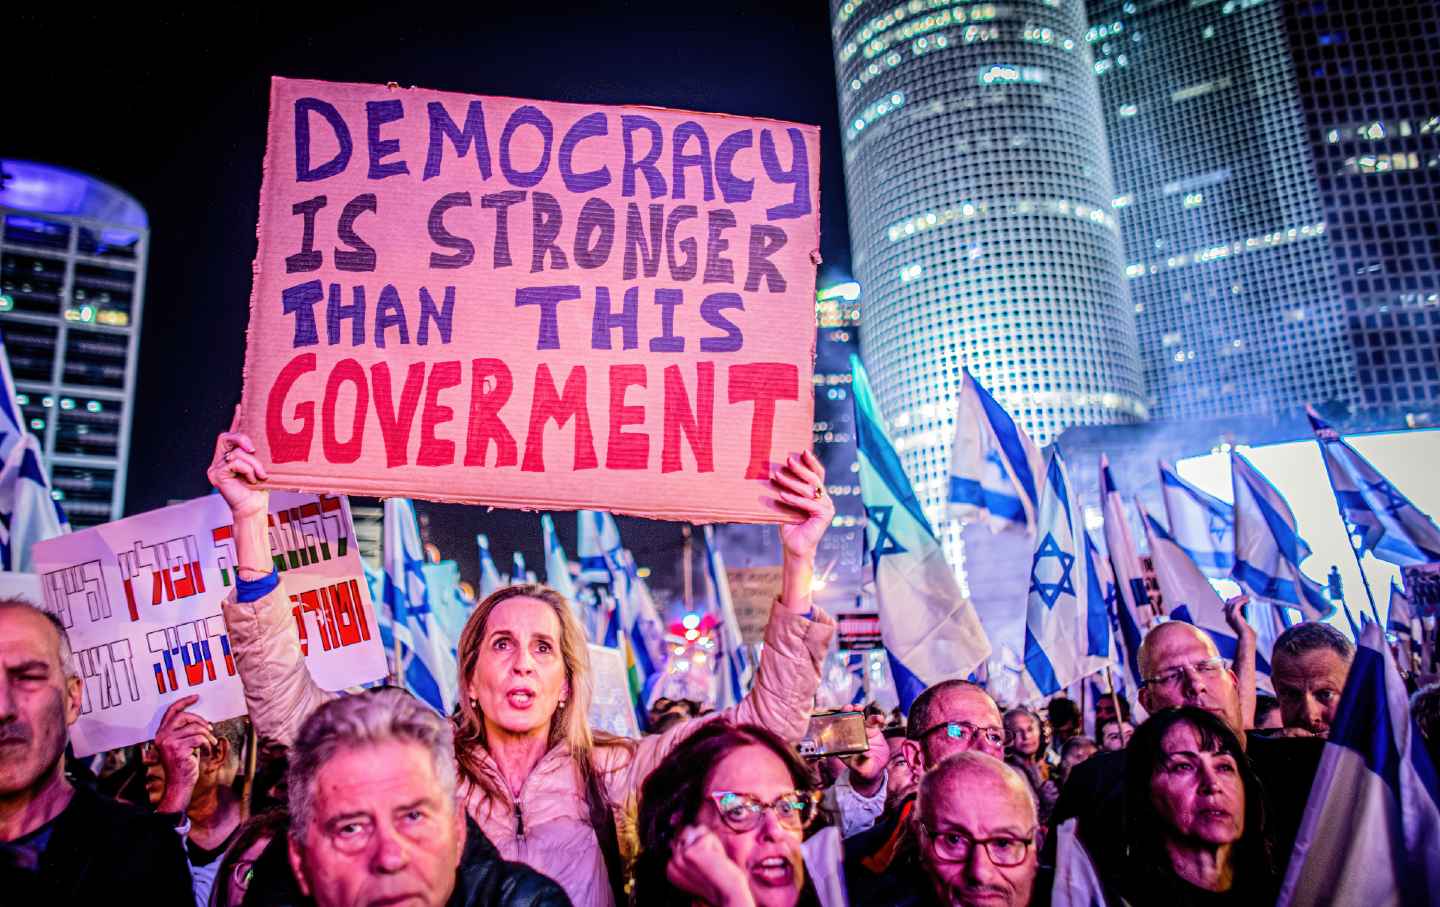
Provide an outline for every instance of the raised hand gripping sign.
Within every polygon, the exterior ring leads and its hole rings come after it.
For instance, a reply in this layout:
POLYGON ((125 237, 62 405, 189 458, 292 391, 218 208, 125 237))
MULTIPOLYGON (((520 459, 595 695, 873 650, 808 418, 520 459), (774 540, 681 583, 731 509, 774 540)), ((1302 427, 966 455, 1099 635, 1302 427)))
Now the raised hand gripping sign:
MULTIPOLYGON (((244 714, 246 707, 221 603, 234 586, 236 561, 230 512, 217 494, 36 543, 33 553, 44 607, 56 615, 66 628, 84 689, 81 714, 70 735, 78 757, 152 739, 165 709, 174 700, 194 693, 200 697, 192 710, 213 721, 244 714)), ((347 500, 325 495, 280 493, 272 495, 269 533, 274 566, 283 573, 301 650, 318 685, 336 690, 385 677, 384 651, 357 548, 347 500)))
POLYGON ((777 521, 783 518, 764 489, 771 464, 811 443, 814 292, 818 247, 818 128, 779 122, 651 108, 567 104, 277 78, 272 93, 241 420, 268 466, 271 486, 548 509, 585 508, 693 521, 777 521))

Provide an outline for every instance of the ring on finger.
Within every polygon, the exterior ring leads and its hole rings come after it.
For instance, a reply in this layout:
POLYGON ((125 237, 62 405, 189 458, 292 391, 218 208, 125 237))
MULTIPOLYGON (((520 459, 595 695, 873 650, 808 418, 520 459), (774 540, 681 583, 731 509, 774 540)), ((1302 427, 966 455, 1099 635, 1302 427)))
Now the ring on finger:
POLYGON ((823 485, 818 485, 814 488, 812 496, 814 500, 820 500, 823 494, 823 485))

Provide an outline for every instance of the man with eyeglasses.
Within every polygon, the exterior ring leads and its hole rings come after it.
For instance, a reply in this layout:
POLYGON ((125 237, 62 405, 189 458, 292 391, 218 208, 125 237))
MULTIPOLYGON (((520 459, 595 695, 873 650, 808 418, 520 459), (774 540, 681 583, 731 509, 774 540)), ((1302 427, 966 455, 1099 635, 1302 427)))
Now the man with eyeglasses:
MULTIPOLYGON (((1240 683, 1236 673, 1219 654, 1211 635, 1184 621, 1167 621, 1151 629, 1142 642, 1137 659, 1142 678, 1138 701, 1149 712, 1189 705, 1209 711, 1230 726, 1240 738, 1265 791, 1267 824, 1274 834, 1274 852, 1280 863, 1288 860, 1323 747, 1319 740, 1303 738, 1274 739, 1246 729, 1242 713, 1240 683)), ((1122 750, 1101 753, 1074 768, 1051 815, 1055 826, 1078 816, 1080 837, 1099 866, 1119 860, 1126 753, 1122 750)))
MULTIPOLYGON (((1000 761, 1004 756, 1005 735, 1000 710, 988 693, 978 685, 961 680, 945 680, 926 689, 913 701, 907 720, 906 737, 899 749, 912 776, 917 778, 951 755, 971 751, 984 753, 1000 761)), ((845 840, 846 879, 852 903, 890 904, 900 871, 892 866, 898 855, 913 847, 908 822, 916 798, 913 793, 884 814, 870 830, 845 840)))
POLYGON ((1039 866, 1037 856, 1039 825, 1036 800, 1030 785, 1017 770, 983 753, 971 751, 950 755, 927 773, 920 785, 914 821, 925 879, 912 881, 912 890, 894 903, 917 907, 926 905, 1016 907, 1029 905, 1039 866))

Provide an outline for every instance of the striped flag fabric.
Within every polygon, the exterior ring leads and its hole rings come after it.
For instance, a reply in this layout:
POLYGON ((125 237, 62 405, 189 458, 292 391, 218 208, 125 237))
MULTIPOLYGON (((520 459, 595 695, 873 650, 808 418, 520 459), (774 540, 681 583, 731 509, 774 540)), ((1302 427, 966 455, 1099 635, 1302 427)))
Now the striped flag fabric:
POLYGON ((1169 533, 1174 541, 1206 576, 1219 579, 1230 579, 1234 564, 1234 515, 1232 506, 1185 481, 1168 462, 1159 461, 1162 494, 1169 526, 1169 533))
POLYGON ((1113 479, 1107 457, 1102 455, 1099 466, 1102 507, 1104 519, 1103 530, 1116 590, 1114 620, 1119 629, 1117 642, 1123 657, 1124 676, 1128 690, 1138 690, 1141 683, 1138 661, 1138 650, 1149 621, 1150 604, 1139 553, 1132 536, 1124 503, 1113 479))
POLYGON ((1303 573, 1299 565, 1311 554, 1310 546, 1298 535, 1294 513, 1279 491, 1241 454, 1231 451, 1231 461, 1235 508, 1235 563, 1232 576, 1249 595, 1276 605, 1300 610, 1306 620, 1324 620, 1334 612, 1335 606, 1323 596, 1320 585, 1303 573))
POLYGON ((1103 888, 1096 869, 1078 834, 1078 819, 1069 819, 1056 829, 1056 863, 1050 903, 1053 907, 1105 907, 1106 901, 1103 888))
POLYGON ((424 569, 424 553, 413 503, 405 498, 389 498, 384 501, 383 550, 385 581, 383 601, 397 636, 400 655, 397 674, 403 686, 443 715, 449 716, 454 709, 458 688, 458 674, 455 655, 430 607, 428 587, 424 569), (402 633, 408 633, 408 642, 402 633))
POLYGON ((718 624, 721 651, 719 695, 717 699, 717 708, 733 706, 741 700, 749 686, 751 669, 736 615, 722 555, 711 524, 706 524, 703 529, 706 552, 706 568, 718 624))
MULTIPOLYGON (((1022 696, 1029 700, 1050 697, 1081 678, 1104 668, 1109 656, 1108 644, 1101 651, 1090 654, 1090 613, 1086 601, 1091 585, 1084 548, 1084 534, 1079 505, 1071 487, 1063 458, 1057 448, 1051 453, 1040 492, 1035 546, 1031 569, 1023 659, 1022 696)), ((1095 595, 1103 595, 1096 582, 1095 595)))
POLYGON ((1277 905, 1286 907, 1352 904, 1367 907, 1405 907, 1436 904, 1440 894, 1440 782, 1409 707, 1407 689, 1389 654, 1381 627, 1372 622, 1363 630, 1311 791, 1277 905))
POLYGON ((951 516, 960 521, 987 520, 992 530, 999 531, 1016 523, 1032 530, 1035 525, 1040 481, 1044 470, 1043 460, 1036 445, 966 368, 957 405, 955 438, 952 448, 948 500, 951 516))
POLYGON ((2 335, 0 335, 0 428, 0 570, 27 573, 32 570, 31 549, 34 544, 70 531, 70 526, 62 508, 53 495, 39 440, 27 430, 10 369, 2 335))
POLYGON ((1360 555, 1370 551, 1375 557, 1403 567, 1440 561, 1440 529, 1430 517, 1419 510, 1367 460, 1352 447, 1311 408, 1307 406, 1307 412, 1318 442, 1334 494, 1344 519, 1351 531, 1352 539, 1360 555))
MULTIPOLYGON (((1190 623, 1206 632, 1214 642, 1221 657, 1233 662, 1236 657, 1239 640, 1226 619, 1223 602, 1214 588, 1166 528, 1138 503, 1157 580, 1168 607, 1168 618, 1190 623)), ((1269 677, 1273 643, 1271 638, 1269 648, 1262 648, 1257 634, 1256 672, 1258 677, 1269 677)), ((1273 607, 1265 603, 1256 603, 1256 610, 1269 610, 1273 607)))
POLYGON ((915 697, 927 686, 946 679, 968 679, 991 653, 991 643, 972 604, 965 598, 885 431, 864 368, 857 356, 852 356, 852 397, 854 402, 861 492, 867 516, 866 544, 873 571, 882 637, 889 659, 901 709, 907 714, 915 697))
POLYGON ((480 569, 479 574, 479 580, 478 599, 483 600, 506 584, 500 575, 491 553, 488 536, 482 533, 476 536, 480 569))

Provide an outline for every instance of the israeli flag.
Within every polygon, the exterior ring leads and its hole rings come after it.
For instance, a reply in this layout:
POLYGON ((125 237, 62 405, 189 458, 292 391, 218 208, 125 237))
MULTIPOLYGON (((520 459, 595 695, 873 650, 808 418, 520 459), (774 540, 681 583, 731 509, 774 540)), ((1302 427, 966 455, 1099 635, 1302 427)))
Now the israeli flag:
POLYGON ((384 501, 383 551, 386 577, 383 601, 398 635, 405 631, 410 639, 399 639, 400 657, 397 672, 403 686, 444 715, 449 716, 454 709, 458 688, 458 674, 454 649, 431 610, 424 568, 424 552, 412 501, 402 498, 389 498, 384 501))
POLYGON ((586 584, 612 585, 614 581, 613 565, 622 547, 618 528, 612 516, 607 512, 580 510, 577 514, 578 537, 577 550, 581 570, 579 579, 586 584))
POLYGON ((1100 462, 1100 489, 1104 519, 1104 535, 1117 593, 1114 611, 1114 622, 1118 627, 1118 642, 1122 652, 1125 678, 1128 690, 1139 690, 1141 681, 1138 663, 1138 652, 1148 620, 1150 603, 1139 553, 1132 536, 1124 503, 1114 482, 1107 458, 1102 455, 1100 462))
POLYGON ((1105 907, 1104 890, 1093 862, 1078 835, 1078 819, 1069 819, 1054 830, 1057 836, 1056 861, 1053 885, 1051 891, 1051 907, 1105 907))
POLYGON ((1280 606, 1299 609, 1306 620, 1325 620, 1336 608, 1322 594, 1320 585, 1300 571, 1300 563, 1311 554, 1309 546, 1297 533, 1295 518, 1287 502, 1266 478, 1239 453, 1232 452, 1231 459, 1235 514, 1236 561, 1232 576, 1251 597, 1280 606))
POLYGON ((1085 676, 1103 669, 1108 661, 1108 649, 1093 656, 1089 653, 1088 607, 1084 600, 1090 587, 1083 550, 1083 524, 1062 457, 1057 449, 1051 454, 1040 496, 1035 547, 1031 570, 1023 660, 1022 694, 1028 699, 1048 697, 1085 676))
POLYGON ((623 546, 618 527, 611 513, 581 510, 577 512, 578 532, 577 549, 580 557, 581 579, 588 584, 608 586, 613 596, 614 606, 603 623, 602 644, 617 647, 621 636, 625 636, 642 678, 649 678, 663 661, 664 627, 652 595, 631 552, 623 546))
POLYGON ((1440 893, 1440 783, 1408 704, 1407 690, 1390 656, 1380 626, 1370 622, 1362 632, 1333 725, 1315 777, 1279 899, 1279 907, 1343 904, 1383 907, 1436 904, 1440 893))
POLYGON ((861 493, 867 516, 866 544, 872 566, 883 642, 887 650, 901 710, 907 714, 915 697, 927 686, 946 679, 966 679, 990 656, 991 644, 971 603, 966 599, 884 430, 865 370, 858 357, 852 356, 852 396, 854 403, 861 493))
POLYGON ((1169 463, 1162 460, 1159 464, 1162 494, 1169 523, 1169 531, 1175 542, 1206 576, 1219 579, 1230 579, 1234 564, 1234 520, 1233 507, 1182 479, 1169 463))
POLYGON ((724 708, 737 704, 743 697, 750 684, 750 667, 737 619, 725 569, 723 556, 715 539, 712 524, 707 524, 702 528, 706 549, 706 571, 712 595, 712 605, 715 609, 721 648, 720 694, 717 699, 717 707, 724 708))
POLYGON ((1114 660, 1115 644, 1111 614, 1115 606, 1117 592, 1112 573, 1099 552, 1087 531, 1080 522, 1077 526, 1077 534, 1081 537, 1085 555, 1084 572, 1086 577, 1085 604, 1086 649, 1085 654, 1089 657, 1106 661, 1114 660))
POLYGON ((1387 619, 1387 630, 1394 633, 1408 635, 1412 633, 1412 622, 1414 618, 1414 612, 1411 601, 1400 586, 1396 585, 1392 579, 1387 619))
POLYGON ((1369 462, 1349 445, 1308 405, 1307 412, 1316 436, 1336 499, 1359 553, 1371 552, 1375 557, 1400 566, 1410 566, 1440 561, 1440 529, 1430 517, 1419 510, 1369 462))
POLYGON ((459 639, 471 611, 471 604, 465 600, 460 589, 461 578, 458 566, 454 561, 446 560, 438 563, 424 563, 423 568, 427 590, 427 598, 433 619, 432 624, 453 654, 457 651, 459 639))
POLYGON ((43 451, 39 440, 25 428, 23 411, 18 402, 2 335, 0 335, 0 428, 0 570, 27 573, 33 571, 31 551, 34 544, 70 531, 68 520, 53 494, 43 459, 43 451))
MULTIPOLYGON (((1156 578, 1171 619, 1185 621, 1203 630, 1212 638, 1221 657, 1233 662, 1236 656, 1239 641, 1226 620, 1223 601, 1213 587, 1167 529, 1140 505, 1141 514, 1156 578)), ((1269 647, 1262 650, 1257 634, 1256 672, 1258 676, 1268 677, 1271 673, 1270 664, 1273 648, 1273 638, 1269 647)), ((1256 602, 1251 609, 1273 609, 1268 603, 1256 602)))
POLYGON ((488 536, 484 534, 477 534, 476 538, 479 558, 480 571, 478 597, 483 600, 506 585, 501 576, 491 554, 488 536))
POLYGON ((523 553, 517 550, 513 552, 511 574, 508 582, 513 585, 528 583, 535 583, 537 579, 533 571, 528 570, 523 553))
POLYGON ((1031 530, 1035 525, 1039 479, 1043 472, 1043 461, 1036 445, 979 383, 967 368, 964 372, 956 413, 956 433, 952 449, 948 499, 951 515, 960 521, 987 520, 992 530, 999 531, 1012 524, 1019 524, 1031 530))

